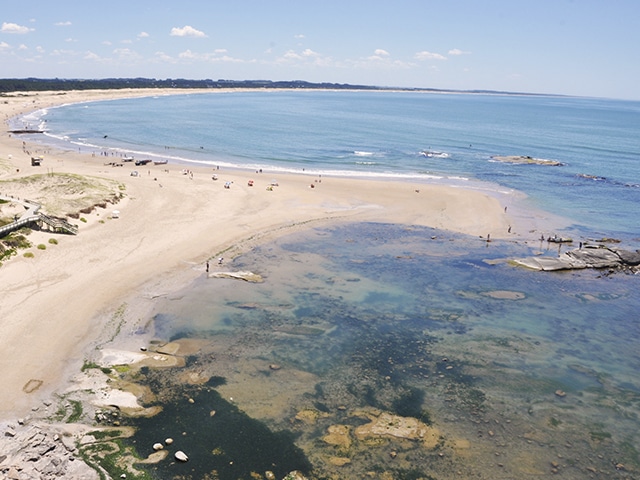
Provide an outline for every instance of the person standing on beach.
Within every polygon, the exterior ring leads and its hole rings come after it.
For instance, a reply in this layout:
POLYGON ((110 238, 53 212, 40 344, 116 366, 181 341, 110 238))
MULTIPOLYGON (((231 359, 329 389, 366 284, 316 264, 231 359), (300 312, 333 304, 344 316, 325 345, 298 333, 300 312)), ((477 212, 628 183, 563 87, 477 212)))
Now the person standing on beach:
POLYGON ((208 274, 209 270, 209 262, 207 259, 206 264, 206 271, 208 274))

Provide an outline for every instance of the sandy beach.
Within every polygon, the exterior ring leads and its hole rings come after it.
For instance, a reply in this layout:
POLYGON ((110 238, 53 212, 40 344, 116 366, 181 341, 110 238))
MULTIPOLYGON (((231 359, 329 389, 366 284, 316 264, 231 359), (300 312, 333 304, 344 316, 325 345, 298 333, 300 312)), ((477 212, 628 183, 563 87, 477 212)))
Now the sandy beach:
MULTIPOLYGON (((29 237, 34 258, 23 257, 24 250, 1 265, 2 301, 0 305, 0 383, 3 393, 0 403, 0 420, 26 415, 59 388, 72 372, 77 372, 83 361, 84 349, 102 333, 104 318, 129 298, 150 298, 187 284, 192 279, 205 273, 205 261, 212 259, 212 268, 217 268, 216 257, 225 256, 225 261, 257 244, 299 228, 307 228, 327 222, 374 221, 424 225, 475 236, 502 238, 531 230, 531 219, 515 218, 510 204, 508 214, 503 200, 477 191, 431 184, 328 177, 283 174, 225 169, 216 172, 210 167, 188 167, 192 174, 184 174, 182 164, 113 167, 105 164, 105 158, 71 152, 46 152, 42 167, 31 166, 30 155, 42 146, 24 145, 19 135, 8 134, 6 124, 0 136, 0 194, 38 200, 44 194, 36 187, 10 181, 48 172, 77 174, 111 180, 122 185, 123 200, 85 215, 77 236, 34 231, 29 237), (270 191, 267 187, 274 178, 279 184, 270 191), (37 244, 47 244, 45 251, 35 248, 37 244), (114 209, 120 212, 119 218, 111 218, 114 209), (139 177, 130 176, 133 169, 140 171, 139 177), (53 245, 46 242, 54 236, 58 243, 53 245), (211 180, 214 172, 220 178, 216 181, 211 180), (224 182, 231 182, 231 188, 224 188, 224 182)), ((180 91, 123 91, 47 92, 12 94, 0 100, 0 114, 4 120, 23 112, 59 104, 132 96, 176 94, 180 91)))

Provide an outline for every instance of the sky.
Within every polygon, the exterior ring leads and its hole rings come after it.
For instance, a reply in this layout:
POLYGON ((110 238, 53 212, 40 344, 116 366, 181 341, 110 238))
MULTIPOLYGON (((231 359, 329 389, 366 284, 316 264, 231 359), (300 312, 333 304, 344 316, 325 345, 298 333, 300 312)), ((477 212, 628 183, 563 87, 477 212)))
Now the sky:
POLYGON ((0 12, 0 78, 82 78, 87 79, 124 77, 252 80, 287 80, 463 90, 487 90, 570 95, 640 100, 640 0, 221 0, 104 0, 31 0, 3 2, 0 12))

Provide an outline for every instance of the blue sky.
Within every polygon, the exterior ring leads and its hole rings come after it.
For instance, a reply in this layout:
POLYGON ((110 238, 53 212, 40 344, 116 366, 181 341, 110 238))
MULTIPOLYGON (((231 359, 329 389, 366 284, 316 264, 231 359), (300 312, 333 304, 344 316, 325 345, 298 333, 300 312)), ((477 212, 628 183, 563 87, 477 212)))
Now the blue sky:
POLYGON ((640 100, 640 0, 320 0, 222 0, 138 0, 72 1, 32 0, 24 2, 7 1, 0 11, 0 78, 87 78, 124 77, 298 80, 407 87, 428 87, 448 89, 482 89, 634 99, 640 100))

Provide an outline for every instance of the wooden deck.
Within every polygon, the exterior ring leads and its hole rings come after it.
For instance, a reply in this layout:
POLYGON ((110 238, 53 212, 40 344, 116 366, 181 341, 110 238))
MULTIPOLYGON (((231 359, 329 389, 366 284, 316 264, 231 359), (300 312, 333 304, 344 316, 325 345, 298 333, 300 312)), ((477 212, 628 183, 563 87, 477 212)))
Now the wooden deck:
POLYGON ((41 205, 38 203, 24 199, 20 199, 10 196, 6 196, 0 195, 0 199, 22 204, 25 208, 26 212, 13 222, 4 226, 0 227, 0 239, 11 232, 28 225, 35 225, 42 230, 45 226, 49 229, 57 233, 66 233, 75 235, 79 232, 77 226, 71 224, 65 220, 54 218, 39 212, 41 205))

